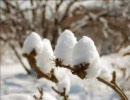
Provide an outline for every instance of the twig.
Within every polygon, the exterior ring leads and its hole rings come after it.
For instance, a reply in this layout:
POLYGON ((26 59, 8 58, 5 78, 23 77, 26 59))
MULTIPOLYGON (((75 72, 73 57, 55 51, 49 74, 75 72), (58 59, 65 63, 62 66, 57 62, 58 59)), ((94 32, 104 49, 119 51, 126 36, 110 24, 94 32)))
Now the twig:
POLYGON ((103 79, 99 77, 97 77, 97 80, 105 84, 111 88, 117 93, 118 93, 118 94, 122 99, 123 100, 128 100, 128 99, 124 93, 123 93, 121 89, 120 89, 115 85, 111 83, 106 81, 103 79))
POLYGON ((25 70, 26 70, 27 74, 28 74, 32 73, 28 70, 30 69, 27 69, 27 68, 24 64, 19 55, 16 49, 15 50, 15 46, 10 43, 9 44, 10 46, 14 52, 20 62, 25 70))
POLYGON ((123 93, 123 92, 117 84, 116 81, 116 73, 117 72, 113 71, 112 76, 113 76, 111 82, 113 84, 120 90, 125 97, 126 98, 127 98, 123 93))
POLYGON ((88 63, 86 64, 87 63, 82 63, 73 67, 72 67, 69 65, 67 65, 63 64, 63 60, 62 60, 58 58, 55 59, 55 64, 57 68, 58 66, 61 67, 69 69, 72 73, 73 74, 78 76, 82 79, 84 79, 85 78, 87 74, 85 70, 88 69, 89 64, 88 63))
POLYGON ((32 96, 37 100, 42 100, 43 98, 44 93, 43 92, 43 88, 37 88, 40 94, 40 95, 39 99, 36 95, 32 96))
POLYGON ((53 87, 52 88, 58 95, 59 93, 59 95, 64 97, 64 100, 69 100, 69 96, 67 95, 66 94, 66 89, 65 87, 63 92, 60 92, 53 87))

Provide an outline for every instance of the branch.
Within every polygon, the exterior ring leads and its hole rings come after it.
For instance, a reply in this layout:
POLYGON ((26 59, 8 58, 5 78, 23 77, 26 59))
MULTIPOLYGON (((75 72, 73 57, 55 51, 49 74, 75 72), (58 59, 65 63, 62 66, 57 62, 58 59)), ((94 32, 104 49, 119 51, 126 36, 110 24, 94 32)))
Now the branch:
POLYGON ((66 89, 65 87, 63 92, 60 92, 53 87, 52 88, 58 95, 59 93, 59 95, 64 97, 64 100, 69 100, 69 96, 67 95, 66 94, 66 89))
POLYGON ((84 79, 85 78, 87 74, 85 70, 87 70, 89 65, 90 64, 82 63, 78 65, 74 65, 76 66, 72 67, 69 65, 67 65, 63 64, 63 60, 62 60, 58 58, 56 59, 55 60, 55 66, 57 67, 61 67, 69 69, 72 73, 73 74, 78 76, 82 79, 84 79))
POLYGON ((51 71, 50 75, 47 75, 42 72, 36 64, 36 60, 35 59, 36 53, 34 49, 29 55, 25 53, 22 55, 26 58, 27 58, 30 64, 33 68, 36 73, 37 73, 37 77, 38 79, 41 78, 45 78, 55 83, 59 82, 58 81, 55 75, 54 74, 54 70, 51 71))
POLYGON ((30 69, 27 69, 27 68, 24 64, 22 60, 14 46, 14 44, 13 46, 10 42, 9 45, 11 47, 15 54, 18 59, 26 71, 28 75, 29 74, 32 73, 28 70, 30 69))
MULTIPOLYGON (((67 66, 63 64, 63 61, 57 58, 55 61, 56 66, 57 68, 57 66, 66 68, 70 70, 71 70, 72 74, 76 75, 82 79, 84 79, 85 78, 87 74, 85 70, 89 67, 89 64, 82 63, 73 67, 70 67, 70 65, 67 65, 67 66)), ((117 93, 118 93, 119 96, 124 100, 128 100, 127 96, 126 96, 116 83, 116 72, 113 72, 113 76, 112 74, 113 77, 111 82, 107 82, 107 81, 99 77, 97 77, 97 80, 103 83, 104 84, 105 84, 111 88, 117 93)))
POLYGON ((111 83, 106 81, 103 79, 99 77, 97 77, 97 80, 103 83, 104 84, 105 84, 115 91, 117 94, 118 92, 118 94, 122 99, 123 100, 128 100, 128 99, 121 89, 117 87, 117 85, 111 83))
POLYGON ((40 95, 39 99, 36 95, 32 96, 37 100, 42 100, 43 98, 43 93, 44 95, 43 91, 43 88, 37 88, 40 94, 40 95))

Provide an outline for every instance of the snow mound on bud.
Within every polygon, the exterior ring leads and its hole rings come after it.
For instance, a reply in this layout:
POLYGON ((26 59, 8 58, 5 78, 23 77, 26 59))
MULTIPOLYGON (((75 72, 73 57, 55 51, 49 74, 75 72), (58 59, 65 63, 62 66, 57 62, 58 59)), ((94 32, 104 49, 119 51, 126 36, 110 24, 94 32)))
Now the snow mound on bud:
POLYGON ((55 97, 48 93, 44 92, 43 96, 43 100, 57 100, 55 97))
POLYGON ((64 87, 66 90, 66 94, 68 94, 70 90, 70 79, 68 75, 69 70, 68 72, 68 70, 64 68, 58 68, 60 67, 56 68, 55 69, 54 73, 59 82, 57 83, 55 88, 60 92, 64 92, 64 87))
POLYGON ((72 62, 73 66, 76 65, 78 65, 82 63, 88 63, 90 64, 88 69, 85 71, 87 72, 87 76, 88 78, 92 78, 97 77, 100 73, 100 61, 99 54, 94 43, 92 39, 86 36, 82 36, 84 37, 78 41, 74 47, 72 55, 72 62))
POLYGON ((1 100, 33 100, 33 97, 30 96, 26 94, 11 94, 7 95, 3 95, 1 98, 1 100))
POLYGON ((94 62, 90 64, 88 69, 86 70, 87 74, 87 76, 85 77, 90 78, 94 78, 98 76, 99 76, 99 75, 101 71, 101 67, 100 60, 98 58, 97 61, 92 61, 94 62))
POLYGON ((37 54, 40 52, 42 43, 41 44, 41 39, 39 35, 37 33, 33 32, 26 38, 26 39, 23 46, 23 51, 22 49, 23 53, 30 54, 34 48, 34 51, 35 49, 37 54))
POLYGON ((107 68, 109 67, 101 66, 101 72, 99 76, 104 79, 108 81, 111 81, 112 79, 112 72, 107 68))
POLYGON ((58 39, 56 47, 54 51, 54 55, 58 58, 62 59, 64 64, 71 64, 72 52, 74 46, 77 42, 77 40, 73 33, 69 30, 65 30, 60 36, 58 39))
POLYGON ((54 65, 52 59, 54 59, 54 56, 52 47, 50 41, 47 39, 43 39, 42 42, 42 48, 40 53, 36 56, 36 60, 37 62, 36 63, 39 68, 40 66, 41 71, 46 74, 50 72, 54 67, 54 65))
POLYGON ((67 74, 64 78, 57 83, 57 90, 60 92, 64 92, 64 87, 66 89, 65 94, 68 94, 70 90, 70 79, 68 75, 67 74))

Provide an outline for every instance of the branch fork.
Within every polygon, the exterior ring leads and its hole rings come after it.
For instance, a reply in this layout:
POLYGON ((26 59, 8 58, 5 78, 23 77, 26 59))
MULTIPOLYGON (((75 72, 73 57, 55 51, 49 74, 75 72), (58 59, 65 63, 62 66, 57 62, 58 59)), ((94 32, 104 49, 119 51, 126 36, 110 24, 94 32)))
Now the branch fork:
POLYGON ((65 87, 63 92, 60 92, 53 87, 52 88, 55 92, 61 96, 65 97, 64 98, 64 100, 70 100, 68 95, 66 95, 66 89, 65 87))

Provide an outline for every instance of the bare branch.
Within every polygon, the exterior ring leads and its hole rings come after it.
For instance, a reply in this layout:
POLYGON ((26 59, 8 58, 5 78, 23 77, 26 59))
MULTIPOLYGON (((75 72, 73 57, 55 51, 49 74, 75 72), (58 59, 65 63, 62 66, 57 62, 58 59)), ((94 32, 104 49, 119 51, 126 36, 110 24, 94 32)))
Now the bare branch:
POLYGON ((10 43, 11 44, 9 44, 12 49, 20 62, 26 71, 28 75, 29 74, 30 74, 29 68, 28 70, 27 68, 24 64, 16 49, 15 50, 15 46, 10 43))
POLYGON ((43 93, 43 88, 37 88, 40 94, 40 97, 35 96, 37 95, 32 96, 37 100, 42 100, 43 99, 44 91, 43 93))

